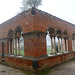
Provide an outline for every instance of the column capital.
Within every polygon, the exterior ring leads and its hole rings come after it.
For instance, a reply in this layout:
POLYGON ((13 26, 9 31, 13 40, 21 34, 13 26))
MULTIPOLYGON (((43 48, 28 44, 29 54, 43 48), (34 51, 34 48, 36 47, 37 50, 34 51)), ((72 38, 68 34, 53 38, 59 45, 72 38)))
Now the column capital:
POLYGON ((49 34, 50 37, 55 37, 55 34, 49 34))

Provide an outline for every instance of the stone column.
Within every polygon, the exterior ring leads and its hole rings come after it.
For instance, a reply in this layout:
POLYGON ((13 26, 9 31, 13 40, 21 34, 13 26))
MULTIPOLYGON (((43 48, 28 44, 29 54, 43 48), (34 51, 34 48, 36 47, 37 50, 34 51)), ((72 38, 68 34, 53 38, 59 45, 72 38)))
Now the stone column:
POLYGON ((56 41, 54 36, 54 53, 57 53, 56 48, 56 41))
POLYGON ((58 51, 60 54, 60 41, 58 37, 58 51))
POLYGON ((51 39, 51 53, 53 53, 53 46, 52 37, 50 37, 51 39))
POLYGON ((63 48, 62 39, 61 37, 61 52, 63 52, 63 48))
POLYGON ((68 39, 66 39, 66 45, 67 47, 66 48, 68 52, 68 39))
POLYGON ((72 50, 74 50, 74 40, 72 38, 72 50))
POLYGON ((67 51, 67 42, 66 41, 67 39, 65 37, 65 51, 67 51))
POLYGON ((10 54, 12 54, 12 40, 10 40, 10 54))
POLYGON ((10 53, 10 39, 9 41, 9 55, 10 53))
POLYGON ((18 38, 18 50, 20 56, 20 38, 18 38))
POLYGON ((75 52, 75 38, 73 41, 73 49, 75 52))
POLYGON ((15 55, 17 55, 17 38, 15 38, 15 55))
POLYGON ((63 50, 65 53, 65 39, 63 37, 63 50))
POLYGON ((12 53, 14 56, 14 38, 12 41, 12 53))

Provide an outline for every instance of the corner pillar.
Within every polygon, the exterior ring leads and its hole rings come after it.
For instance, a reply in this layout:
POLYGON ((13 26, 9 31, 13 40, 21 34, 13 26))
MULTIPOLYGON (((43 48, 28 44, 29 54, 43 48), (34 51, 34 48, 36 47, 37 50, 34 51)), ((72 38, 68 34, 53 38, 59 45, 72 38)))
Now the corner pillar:
POLYGON ((72 38, 70 36, 68 42, 68 47, 69 51, 72 51, 72 38))
POLYGON ((40 57, 48 55, 47 54, 46 41, 46 33, 45 32, 35 31, 33 32, 31 32, 23 34, 24 40, 24 57, 29 57, 27 58, 31 57, 29 58, 33 57, 34 58, 40 58, 38 57, 42 56, 40 57))

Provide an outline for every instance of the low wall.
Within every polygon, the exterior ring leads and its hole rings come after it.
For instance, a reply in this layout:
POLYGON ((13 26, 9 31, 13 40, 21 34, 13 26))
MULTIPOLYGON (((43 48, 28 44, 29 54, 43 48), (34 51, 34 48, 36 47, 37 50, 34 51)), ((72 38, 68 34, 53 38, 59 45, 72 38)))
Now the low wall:
POLYGON ((0 60, 1 58, 0 62, 2 63, 10 66, 16 68, 23 70, 33 70, 32 65, 32 60, 27 60, 23 58, 15 57, 10 56, 6 56, 5 58, 4 56, 5 61, 1 61, 2 59, 0 56, 0 60))
MULTIPOLYGON (((39 63, 39 69, 37 70, 44 70, 48 68, 50 68, 62 63, 71 59, 75 58, 75 52, 70 52, 68 53, 63 54, 52 56, 46 56, 45 58, 41 58, 40 60, 40 58, 38 59, 39 63)), ((5 56, 5 62, 2 63, 4 63, 10 66, 20 69, 25 70, 29 70, 29 71, 33 70, 34 72, 32 65, 32 59, 30 60, 25 59, 21 57, 22 58, 18 57, 10 56, 5 56)), ((0 57, 0 62, 2 62, 1 59, 2 61, 1 55, 0 57)))
POLYGON ((71 52, 62 54, 55 56, 57 55, 53 56, 49 56, 45 59, 41 60, 39 60, 39 70, 42 70, 53 67, 57 65, 70 60, 74 58, 75 58, 75 52, 71 52))

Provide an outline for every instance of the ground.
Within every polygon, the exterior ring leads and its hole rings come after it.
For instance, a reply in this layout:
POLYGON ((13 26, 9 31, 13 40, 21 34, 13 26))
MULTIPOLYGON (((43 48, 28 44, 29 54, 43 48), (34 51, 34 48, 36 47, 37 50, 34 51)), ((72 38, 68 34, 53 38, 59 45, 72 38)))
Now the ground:
POLYGON ((0 75, 26 75, 20 70, 16 69, 9 67, 8 67, 4 65, 4 66, 0 64, 0 75))
MULTIPOLYGON (((74 60, 67 62, 59 65, 51 69, 50 72, 46 75, 75 75, 75 60, 74 60)), ((4 65, 0 64, 0 75, 30 75, 30 72, 29 74, 25 73, 27 74, 24 73, 20 70, 9 67, 4 65)), ((43 74, 38 74, 41 75, 45 75, 43 74)), ((33 73, 32 75, 34 75, 33 73)))
POLYGON ((75 59, 74 61, 70 61, 66 63, 60 65, 51 69, 50 73, 47 75, 75 75, 75 59))

